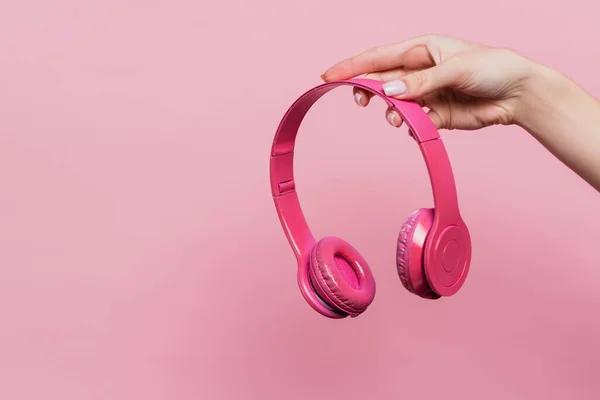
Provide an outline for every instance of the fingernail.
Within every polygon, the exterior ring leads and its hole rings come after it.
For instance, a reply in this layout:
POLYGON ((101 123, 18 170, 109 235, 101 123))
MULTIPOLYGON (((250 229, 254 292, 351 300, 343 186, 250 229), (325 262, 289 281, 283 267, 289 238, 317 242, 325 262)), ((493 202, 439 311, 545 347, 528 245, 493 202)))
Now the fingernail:
POLYGON ((390 125, 394 126, 394 127, 396 126, 395 121, 395 114, 391 112, 389 113, 388 114, 387 119, 390 125))
POLYGON ((364 105, 361 102, 363 95, 361 93, 357 92, 354 95, 355 102, 360 106, 362 107, 364 105))
POLYGON ((406 90, 406 86, 405 83, 400 80, 393 80, 395 81, 390 81, 383 84, 383 88, 386 95, 391 96, 395 96, 403 94, 406 90))

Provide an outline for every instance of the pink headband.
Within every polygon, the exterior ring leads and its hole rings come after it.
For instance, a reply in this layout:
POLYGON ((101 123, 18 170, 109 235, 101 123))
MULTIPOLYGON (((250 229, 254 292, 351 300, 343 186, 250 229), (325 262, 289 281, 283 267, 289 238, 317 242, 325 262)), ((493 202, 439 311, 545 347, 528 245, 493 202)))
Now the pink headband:
POLYGON ((354 86, 378 95, 402 117, 420 148, 426 164, 431 183, 435 207, 429 222, 430 228, 419 238, 419 223, 424 224, 425 217, 416 218, 424 221, 415 221, 404 229, 402 250, 399 246, 399 272, 407 289, 423 297, 434 298, 454 295, 464 283, 469 269, 471 254, 471 244, 469 232, 460 215, 453 173, 447 153, 437 130, 423 109, 416 103, 394 99, 384 94, 381 82, 367 79, 354 79, 319 85, 303 94, 289 109, 280 123, 271 149, 270 166, 271 189, 276 209, 284 231, 298 262, 298 283, 305 300, 319 313, 332 318, 358 315, 371 303, 375 290, 375 285, 368 267, 360 255, 344 250, 341 239, 336 245, 330 244, 332 254, 320 259, 314 255, 318 246, 304 217, 295 188, 293 166, 295 142, 298 130, 304 117, 313 104, 326 93, 339 86, 354 86), (355 276, 354 281, 343 282, 345 275, 338 261, 340 257, 344 258, 344 265, 349 264, 355 276), (425 295, 427 291, 434 292, 429 296, 425 295), (410 236, 406 245, 406 234, 410 236), (321 262, 325 265, 312 265, 321 262), (354 255, 359 261, 351 259, 354 255), (412 248, 411 241, 416 243, 412 248))

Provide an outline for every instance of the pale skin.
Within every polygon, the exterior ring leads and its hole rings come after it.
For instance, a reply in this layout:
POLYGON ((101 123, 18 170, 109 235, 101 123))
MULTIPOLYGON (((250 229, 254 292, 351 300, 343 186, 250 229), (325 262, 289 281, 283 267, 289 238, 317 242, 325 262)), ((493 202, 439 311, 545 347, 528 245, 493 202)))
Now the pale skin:
MULTIPOLYGON (((414 100, 428 110, 429 116, 438 129, 474 130, 493 125, 517 125, 528 132, 563 163, 600 192, 600 102, 563 74, 547 66, 541 65, 512 50, 494 47, 446 36, 426 35, 405 41, 370 49, 333 65, 320 77, 326 82, 362 76, 382 81, 387 95, 404 100, 414 100)), ((367 106, 373 94, 354 88, 355 100, 359 106, 367 106)), ((396 113, 388 108, 385 119, 393 126, 400 127, 403 122, 396 113)))

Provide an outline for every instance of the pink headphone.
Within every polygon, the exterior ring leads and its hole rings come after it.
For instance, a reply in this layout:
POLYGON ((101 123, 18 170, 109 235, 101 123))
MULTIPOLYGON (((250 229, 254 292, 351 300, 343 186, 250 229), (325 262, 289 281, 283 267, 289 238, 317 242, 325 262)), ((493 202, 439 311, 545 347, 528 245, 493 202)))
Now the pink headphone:
POLYGON ((406 289, 423 298, 434 299, 455 294, 463 285, 470 267, 471 243, 469 231, 460 214, 453 174, 447 153, 437 130, 423 109, 417 103, 393 99, 384 94, 381 82, 367 79, 353 79, 322 84, 305 93, 290 107, 280 123, 271 149, 270 164, 271 189, 276 209, 284 231, 298 262, 298 283, 303 297, 320 314, 332 318, 356 317, 367 309, 375 297, 375 281, 367 263, 355 248, 340 238, 329 236, 316 242, 304 217, 295 188, 293 165, 295 141, 302 120, 313 104, 323 95, 338 86, 352 86, 361 88, 381 97, 402 117, 419 146, 425 161, 431 182, 435 208, 422 208, 412 213, 400 230, 397 248, 397 269, 401 282, 406 289))

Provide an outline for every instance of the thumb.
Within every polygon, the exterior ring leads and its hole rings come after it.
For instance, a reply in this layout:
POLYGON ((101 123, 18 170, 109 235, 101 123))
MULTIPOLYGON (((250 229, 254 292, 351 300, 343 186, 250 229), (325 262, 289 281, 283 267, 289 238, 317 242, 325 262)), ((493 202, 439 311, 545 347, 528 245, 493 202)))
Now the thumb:
POLYGON ((383 88, 386 95, 405 100, 409 100, 421 98, 437 90, 445 88, 456 88, 465 82, 471 71, 468 66, 463 63, 459 63, 457 59, 451 59, 433 67, 417 71, 406 75, 400 79, 384 83, 383 88))

